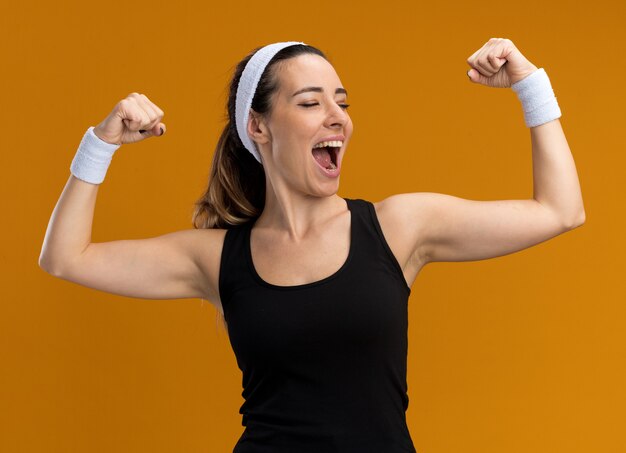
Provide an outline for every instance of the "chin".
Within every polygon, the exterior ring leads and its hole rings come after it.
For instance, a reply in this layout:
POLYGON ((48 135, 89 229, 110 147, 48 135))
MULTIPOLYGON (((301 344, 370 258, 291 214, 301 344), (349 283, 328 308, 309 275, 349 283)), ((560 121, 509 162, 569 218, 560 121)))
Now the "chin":
POLYGON ((337 194, 339 189, 338 179, 333 182, 329 182, 325 184, 322 186, 321 195, 325 197, 330 197, 337 194))

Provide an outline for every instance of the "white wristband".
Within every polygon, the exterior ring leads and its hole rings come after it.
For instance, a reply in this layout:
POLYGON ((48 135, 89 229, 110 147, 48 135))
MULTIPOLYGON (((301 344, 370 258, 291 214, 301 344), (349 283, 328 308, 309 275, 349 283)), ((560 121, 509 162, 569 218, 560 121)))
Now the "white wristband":
POLYGON ((527 127, 534 127, 548 122, 561 117, 562 115, 547 74, 543 68, 540 68, 516 83, 512 84, 511 88, 517 95, 523 106, 524 116, 527 127))
POLYGON ((102 183, 115 151, 122 145, 120 144, 113 144, 106 142, 98 137, 93 131, 94 127, 90 126, 86 131, 70 166, 71 173, 76 177, 84 181, 94 184, 100 184, 102 183))

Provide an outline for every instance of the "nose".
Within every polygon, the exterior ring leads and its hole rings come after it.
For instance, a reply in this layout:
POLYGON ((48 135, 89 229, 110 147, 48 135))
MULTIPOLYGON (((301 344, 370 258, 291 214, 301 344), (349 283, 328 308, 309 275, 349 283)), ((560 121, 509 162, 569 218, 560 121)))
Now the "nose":
POLYGON ((327 110, 326 125, 328 127, 343 127, 348 120, 348 114, 341 106, 334 102, 331 102, 328 111, 327 110))

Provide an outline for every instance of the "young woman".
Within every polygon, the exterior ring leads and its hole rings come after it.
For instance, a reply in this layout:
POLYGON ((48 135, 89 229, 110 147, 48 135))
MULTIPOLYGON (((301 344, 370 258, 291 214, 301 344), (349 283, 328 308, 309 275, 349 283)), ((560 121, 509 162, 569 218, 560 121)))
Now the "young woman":
MULTIPOLYGON (((470 81, 493 87, 512 87, 521 101, 533 144, 534 198, 521 200, 473 201, 433 192, 396 194, 376 203, 337 196, 342 163, 353 131, 347 103, 347 92, 330 62, 320 50, 300 42, 275 43, 255 50, 238 64, 230 85, 228 121, 218 141, 206 194, 197 202, 192 228, 146 239, 91 243, 90 236, 97 191, 116 148, 164 133, 163 111, 143 94, 131 93, 97 126, 88 128, 70 168, 72 174, 53 212, 43 244, 39 265, 52 275, 110 293, 149 299, 200 298, 210 300, 225 319, 231 343, 243 375, 242 425, 246 427, 234 452, 416 452, 404 418, 408 403, 406 376, 407 334, 407 303, 414 280, 426 264, 439 261, 483 260, 524 249, 584 224, 585 214, 574 162, 558 119, 561 114, 545 71, 531 64, 508 39, 492 38, 468 59, 470 81)), ((390 133, 389 125, 381 124, 381 133, 390 133)))

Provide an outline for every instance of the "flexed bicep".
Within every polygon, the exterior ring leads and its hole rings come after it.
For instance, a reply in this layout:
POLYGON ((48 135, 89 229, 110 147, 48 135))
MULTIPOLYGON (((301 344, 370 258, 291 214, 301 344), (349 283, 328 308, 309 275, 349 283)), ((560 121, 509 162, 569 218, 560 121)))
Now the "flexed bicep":
POLYGON ((414 249, 423 257, 424 262, 449 261, 464 261, 481 260, 509 254, 535 245, 578 226, 565 224, 554 212, 533 199, 480 201, 460 198, 455 196, 440 193, 421 192, 400 194, 393 196, 395 208, 401 214, 397 218, 406 223, 406 228, 416 228, 414 249))

